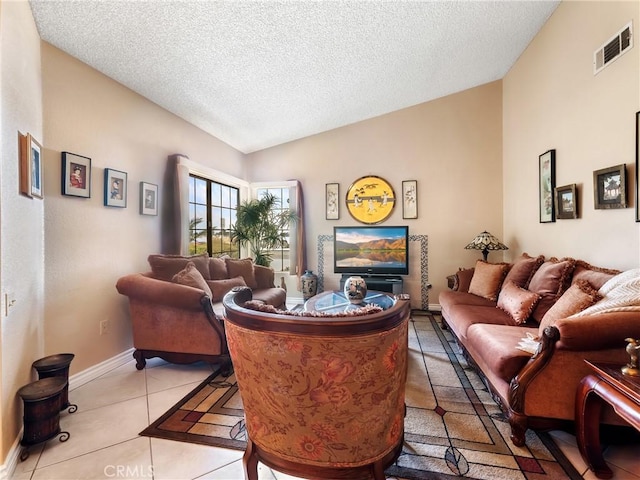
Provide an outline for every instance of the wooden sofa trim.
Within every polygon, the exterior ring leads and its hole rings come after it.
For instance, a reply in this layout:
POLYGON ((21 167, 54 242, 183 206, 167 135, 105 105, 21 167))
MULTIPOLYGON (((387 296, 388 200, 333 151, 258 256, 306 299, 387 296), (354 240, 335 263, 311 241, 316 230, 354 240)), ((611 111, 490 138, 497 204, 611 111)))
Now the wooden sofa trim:
POLYGON ((550 326, 545 328, 537 351, 519 373, 510 382, 508 394, 508 401, 509 407, 507 413, 512 432, 510 437, 515 446, 523 447, 525 443, 525 433, 528 427, 528 417, 524 414, 525 406, 526 391, 529 385, 550 361, 555 350, 555 344, 559 340, 560 336, 559 330, 554 326, 550 326))

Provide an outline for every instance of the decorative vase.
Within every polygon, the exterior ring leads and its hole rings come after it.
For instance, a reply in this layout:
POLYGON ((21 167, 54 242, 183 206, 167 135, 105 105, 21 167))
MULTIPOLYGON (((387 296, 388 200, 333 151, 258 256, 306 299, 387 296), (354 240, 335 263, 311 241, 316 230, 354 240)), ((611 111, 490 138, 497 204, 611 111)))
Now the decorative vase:
POLYGON ((367 286, 365 281, 362 277, 358 276, 354 276, 347 278, 344 284, 344 294, 347 299, 353 304, 359 304, 363 302, 366 296, 367 292, 367 286))
POLYGON ((305 301, 312 297, 316 295, 317 291, 317 276, 310 270, 306 270, 304 274, 301 277, 301 285, 303 297, 305 301))

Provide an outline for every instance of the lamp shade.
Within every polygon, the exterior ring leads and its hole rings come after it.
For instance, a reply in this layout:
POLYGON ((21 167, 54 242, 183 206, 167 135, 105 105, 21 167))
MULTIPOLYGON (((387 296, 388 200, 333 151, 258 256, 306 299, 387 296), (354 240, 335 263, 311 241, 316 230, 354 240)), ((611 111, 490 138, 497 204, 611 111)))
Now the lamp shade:
POLYGON ((487 259, 488 252, 492 250, 506 250, 509 248, 502 243, 497 239, 497 238, 487 231, 483 231, 483 232, 477 235, 464 249, 473 249, 482 251, 485 262, 487 259))

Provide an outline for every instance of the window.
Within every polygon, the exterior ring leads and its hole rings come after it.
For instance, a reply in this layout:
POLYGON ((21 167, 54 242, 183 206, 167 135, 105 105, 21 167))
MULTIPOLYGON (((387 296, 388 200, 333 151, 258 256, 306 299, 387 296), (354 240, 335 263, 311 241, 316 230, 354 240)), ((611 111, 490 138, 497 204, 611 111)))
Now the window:
MULTIPOLYGON (((292 241, 291 240, 291 226, 288 225, 281 229, 282 236, 285 240, 281 247, 269 252, 272 257, 271 267, 277 272, 291 272, 291 256, 290 254, 292 241)), ((295 210, 290 203, 290 187, 286 186, 273 186, 269 187, 262 187, 256 188, 255 192, 256 198, 260 199, 267 193, 278 199, 273 209, 277 215, 286 210, 295 210)))
POLYGON ((194 175, 190 175, 189 180, 189 254, 198 254, 206 252, 211 256, 218 256, 226 254, 233 258, 240 258, 240 247, 230 241, 230 227, 235 221, 237 208, 239 200, 239 189, 208 179, 194 175))

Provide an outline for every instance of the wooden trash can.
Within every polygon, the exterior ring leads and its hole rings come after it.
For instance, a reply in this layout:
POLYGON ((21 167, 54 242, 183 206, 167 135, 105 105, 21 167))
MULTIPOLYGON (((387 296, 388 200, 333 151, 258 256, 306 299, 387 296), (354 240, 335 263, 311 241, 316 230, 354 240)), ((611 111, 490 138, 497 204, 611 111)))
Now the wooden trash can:
POLYGON ((67 432, 61 432, 59 423, 63 392, 68 383, 63 377, 51 377, 35 381, 20 388, 17 393, 22 398, 24 405, 24 430, 21 445, 25 448, 19 457, 23 461, 29 456, 28 447, 48 440, 60 434, 60 441, 65 442, 71 435, 67 432))
POLYGON ((65 379, 66 384, 62 394, 61 410, 68 408, 68 413, 74 413, 77 409, 77 405, 69 403, 68 396, 68 388, 69 366, 75 355, 71 353, 62 353, 45 357, 34 362, 31 366, 37 370, 39 379, 54 377, 60 377, 65 379))

